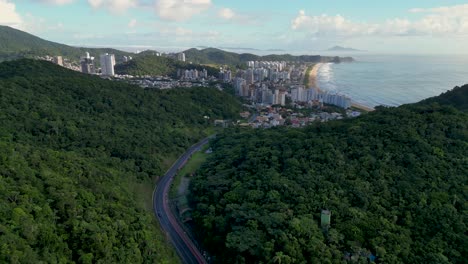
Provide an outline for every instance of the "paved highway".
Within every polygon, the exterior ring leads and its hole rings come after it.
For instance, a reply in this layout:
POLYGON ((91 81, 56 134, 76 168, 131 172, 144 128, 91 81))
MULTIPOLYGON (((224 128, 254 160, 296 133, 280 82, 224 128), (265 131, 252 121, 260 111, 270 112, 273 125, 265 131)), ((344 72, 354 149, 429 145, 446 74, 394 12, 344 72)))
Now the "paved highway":
POLYGON ((153 195, 153 207, 155 214, 159 221, 162 228, 174 246, 183 263, 207 263, 203 255, 188 236, 178 222, 172 212, 169 206, 169 194, 170 186, 178 170, 184 166, 192 154, 196 152, 209 142, 210 137, 208 137, 191 147, 179 158, 159 181, 156 186, 153 195))

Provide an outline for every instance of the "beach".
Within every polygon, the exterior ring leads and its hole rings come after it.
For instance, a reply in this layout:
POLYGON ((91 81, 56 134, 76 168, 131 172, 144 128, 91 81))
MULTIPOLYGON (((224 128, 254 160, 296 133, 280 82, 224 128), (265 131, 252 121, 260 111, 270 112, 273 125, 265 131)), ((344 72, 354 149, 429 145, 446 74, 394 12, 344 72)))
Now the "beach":
POLYGON ((354 102, 352 102, 351 106, 358 109, 369 112, 373 111, 376 109, 366 106, 365 106, 361 104, 354 102))
MULTIPOLYGON (((318 73, 320 68, 323 64, 324 63, 318 63, 314 65, 310 73, 309 78, 309 83, 310 89, 314 89, 319 93, 323 92, 320 88, 317 81, 318 77, 318 73)), ((368 112, 376 110, 372 108, 358 103, 353 101, 351 105, 352 107, 368 112)))
POLYGON ((322 92, 319 87, 317 81, 318 71, 323 64, 324 63, 318 63, 314 65, 309 75, 309 86, 311 86, 306 88, 309 88, 314 89, 318 92, 322 92))

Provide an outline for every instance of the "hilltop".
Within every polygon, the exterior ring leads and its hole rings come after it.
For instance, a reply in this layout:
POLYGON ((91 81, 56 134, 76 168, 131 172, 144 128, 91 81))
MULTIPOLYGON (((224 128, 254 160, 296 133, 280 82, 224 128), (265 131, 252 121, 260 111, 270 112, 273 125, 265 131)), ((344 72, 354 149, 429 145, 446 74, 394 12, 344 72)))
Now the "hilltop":
POLYGON ((62 56, 75 61, 79 61, 80 57, 86 52, 89 52, 91 56, 98 58, 100 54, 107 53, 115 54, 118 61, 120 61, 121 57, 131 55, 131 53, 109 48, 90 48, 74 47, 66 45, 45 40, 31 34, 6 26, 0 26, 0 61, 25 57, 30 58, 37 56, 62 56))
POLYGON ((190 188, 195 230, 200 241, 213 256, 214 263, 266 263, 272 260, 285 263, 356 263, 464 263, 468 254, 466 218, 468 214, 466 187, 468 183, 468 115, 467 108, 468 84, 436 97, 418 103, 395 107, 377 107, 375 111, 353 119, 314 124, 304 129, 277 128, 268 130, 232 129, 219 134, 211 145, 213 152, 194 177, 190 188), (322 209, 331 212, 322 216, 322 209), (329 223, 326 216, 331 215, 329 223))
POLYGON ((465 85, 461 87, 456 87, 452 90, 446 92, 440 95, 435 97, 429 98, 420 102, 419 104, 435 104, 433 103, 444 105, 451 106, 456 108, 462 111, 468 112, 468 85, 465 85))
POLYGON ((195 64, 191 64, 170 58, 159 56, 154 55, 149 52, 145 52, 145 54, 139 54, 131 60, 127 62, 122 63, 115 66, 115 72, 118 74, 129 74, 135 76, 142 76, 146 75, 155 76, 162 76, 167 75, 175 78, 177 73, 177 69, 195 69, 200 70, 207 69, 209 76, 215 76, 219 70, 215 68, 207 66, 203 66, 195 64))
POLYGON ((197 49, 194 48, 184 51, 188 60, 195 63, 204 64, 232 65, 243 66, 248 61, 281 61, 304 62, 348 62, 354 60, 348 56, 343 58, 330 56, 310 55, 306 55, 296 56, 288 54, 280 55, 272 55, 260 56, 248 53, 244 53, 240 54, 219 49, 213 48, 197 49))
POLYGON ((152 211, 151 196, 154 184, 172 162, 190 146, 207 135, 210 125, 203 116, 208 116, 213 119, 228 119, 238 115, 241 105, 237 99, 214 88, 147 90, 121 82, 115 82, 72 71, 45 61, 23 59, 0 63, 0 161, 0 259, 0 263, 176 263, 178 259, 175 252, 168 246, 164 235, 158 227, 152 211))

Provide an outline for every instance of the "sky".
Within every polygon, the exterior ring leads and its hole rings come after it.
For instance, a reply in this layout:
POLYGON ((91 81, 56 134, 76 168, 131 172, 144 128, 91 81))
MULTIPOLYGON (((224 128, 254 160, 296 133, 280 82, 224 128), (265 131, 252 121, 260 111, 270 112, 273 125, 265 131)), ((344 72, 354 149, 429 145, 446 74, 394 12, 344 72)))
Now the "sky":
POLYGON ((394 0, 390 1, 370 0, 174 0, 0 0, 0 25, 6 25, 20 29, 45 39, 70 45, 100 47, 112 47, 127 50, 137 50, 154 49, 162 51, 179 51, 193 47, 213 47, 235 49, 255 49, 257 53, 273 51, 276 53, 315 54, 336 45, 354 48, 374 53, 421 54, 468 54, 468 0, 394 0))

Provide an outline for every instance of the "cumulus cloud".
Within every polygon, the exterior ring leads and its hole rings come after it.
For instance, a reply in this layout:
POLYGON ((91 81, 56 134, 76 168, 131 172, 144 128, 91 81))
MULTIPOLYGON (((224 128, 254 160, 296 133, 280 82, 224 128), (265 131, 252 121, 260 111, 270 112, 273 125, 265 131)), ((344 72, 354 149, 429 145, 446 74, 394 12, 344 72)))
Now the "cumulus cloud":
POLYGON ((229 20, 230 19, 234 18, 236 16, 235 12, 232 9, 228 8, 223 8, 218 11, 218 16, 221 18, 229 20))
POLYGON ((20 29, 24 28, 23 27, 23 20, 19 14, 17 13, 15 4, 11 2, 8 0, 0 0, 0 25, 5 25, 20 29))
POLYGON ((109 10, 111 12, 117 14, 125 13, 128 9, 135 7, 136 7, 138 3, 137 0, 88 0, 88 3, 95 9, 101 8, 105 8, 109 10))
POLYGON ((155 10, 158 16, 160 16, 162 19, 176 21, 184 21, 189 19, 193 16, 202 12, 209 8, 212 5, 211 0, 156 0, 155 6, 155 10))
POLYGON ((398 18, 390 19, 383 23, 375 24, 364 22, 358 22, 350 20, 340 15, 332 16, 325 15, 315 16, 310 16, 306 14, 304 10, 300 10, 298 15, 291 21, 291 29, 298 31, 303 31, 317 35, 353 36, 374 35, 453 35, 468 34, 468 4, 449 7, 440 7, 428 9, 417 8, 409 10, 412 13, 423 13, 424 17, 414 20, 398 18))
POLYGON ((293 30, 301 30, 316 34, 323 35, 327 34, 342 35, 353 35, 366 33, 367 34, 372 34, 376 29, 375 27, 365 23, 360 23, 351 21, 340 15, 332 16, 325 15, 317 16, 307 16, 304 10, 300 10, 298 15, 292 22, 291 26, 293 30))
POLYGON ((49 4, 58 5, 64 5, 69 4, 74 2, 76 0, 34 0, 37 1, 49 4))

